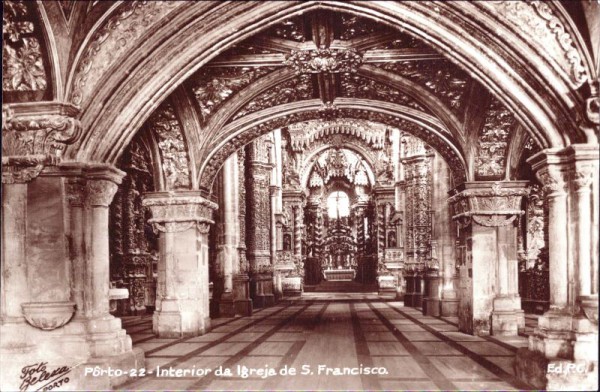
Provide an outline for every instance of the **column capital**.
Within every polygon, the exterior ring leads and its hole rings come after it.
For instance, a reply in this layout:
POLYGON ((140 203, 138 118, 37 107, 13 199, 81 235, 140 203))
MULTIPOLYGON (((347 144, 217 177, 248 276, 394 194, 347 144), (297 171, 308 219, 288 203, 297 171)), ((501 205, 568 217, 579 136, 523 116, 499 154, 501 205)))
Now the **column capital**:
POLYGON ((504 181, 500 182, 482 181, 464 183, 450 192, 452 196, 447 200, 454 210, 453 220, 464 221, 468 221, 472 218, 475 222, 483 226, 488 226, 492 227, 505 226, 511 223, 520 215, 524 213, 521 209, 521 199, 529 194, 528 181, 504 181))
POLYGON ((583 191, 588 190, 593 180, 595 174, 598 170, 598 162, 600 157, 598 145, 576 144, 566 148, 571 165, 572 180, 575 186, 575 191, 583 191))
POLYGON ((153 226, 155 231, 170 232, 179 232, 187 230, 194 226, 198 228, 201 233, 206 234, 209 232, 210 225, 214 223, 212 219, 212 214, 214 210, 219 209, 217 204, 201 196, 199 191, 179 191, 175 192, 153 192, 144 194, 142 204, 150 209, 152 217, 149 221, 153 226))
POLYGON ((68 178, 65 182, 65 189, 66 197, 70 205, 73 206, 80 207, 84 205, 86 197, 86 183, 84 179, 80 177, 74 177, 72 178, 68 178))
POLYGON ((597 169, 591 163, 581 164, 576 164, 573 170, 573 182, 575 185, 575 191, 583 191, 588 190, 592 182, 594 173, 597 169))
POLYGON ((285 188, 282 192, 282 196, 283 202, 294 207, 304 207, 306 204, 306 197, 303 190, 299 189, 291 189, 285 188))
POLYGON ((282 188, 279 186, 275 185, 271 185, 269 186, 270 196, 277 196, 279 191, 281 191, 282 188))
POLYGON ((566 148, 562 149, 546 149, 533 156, 526 161, 531 165, 537 176, 544 186, 544 189, 550 197, 561 195, 567 192, 569 175, 575 186, 576 190, 589 186, 593 175, 594 168, 598 161, 599 157, 599 149, 598 145, 588 144, 573 144, 566 148))
POLYGON ((93 206, 101 206, 108 207, 112 201, 118 189, 118 185, 121 184, 122 180, 126 173, 111 165, 103 164, 91 164, 86 166, 83 170, 86 182, 86 202, 93 206))
POLYGON ((556 196, 566 194, 567 188, 567 171, 559 164, 552 164, 537 170, 536 175, 543 186, 543 191, 549 196, 556 196))
POLYGON ((3 141, 2 174, 2 183, 26 183, 37 177, 46 166, 55 165, 60 161, 67 145, 75 142, 81 133, 81 124, 75 117, 79 111, 71 105, 56 103, 41 102, 34 104, 21 104, 3 105, 2 136, 3 141))

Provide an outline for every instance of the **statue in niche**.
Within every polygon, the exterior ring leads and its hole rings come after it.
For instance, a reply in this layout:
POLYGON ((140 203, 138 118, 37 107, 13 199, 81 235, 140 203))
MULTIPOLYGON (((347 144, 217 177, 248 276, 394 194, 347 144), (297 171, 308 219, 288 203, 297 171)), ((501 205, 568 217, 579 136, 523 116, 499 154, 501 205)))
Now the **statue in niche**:
POLYGON ((387 241, 387 248, 396 248, 397 246, 396 236, 396 232, 394 231, 390 231, 388 232, 387 241))
POLYGON ((291 235, 289 234, 284 234, 283 239, 283 250, 287 251, 291 250, 291 235))
POLYGON ((379 153, 375 164, 377 180, 378 183, 385 183, 389 182, 394 181, 394 165, 392 153, 392 145, 391 134, 388 130, 386 133, 383 149, 379 153))
POLYGON ((300 178, 298 164, 297 154, 292 151, 287 140, 284 138, 282 141, 282 152, 283 150, 282 159, 283 183, 286 185, 296 186, 300 186, 301 181, 300 178))

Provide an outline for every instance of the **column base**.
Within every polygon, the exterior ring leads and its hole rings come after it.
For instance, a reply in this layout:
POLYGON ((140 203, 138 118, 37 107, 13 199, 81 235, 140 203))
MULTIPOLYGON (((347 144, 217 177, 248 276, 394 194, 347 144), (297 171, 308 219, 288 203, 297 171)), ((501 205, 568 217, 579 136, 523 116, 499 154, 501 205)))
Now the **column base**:
POLYGON ((420 307, 422 300, 421 294, 419 293, 405 293, 404 296, 404 305, 408 307, 420 307))
POLYGON ((414 294, 413 295, 413 301, 412 306, 417 308, 421 308, 423 303, 423 294, 421 293, 416 293, 414 294))
POLYGON ((555 310, 551 310, 538 318, 538 327, 534 329, 533 334, 529 336, 529 350, 536 351, 542 353, 546 358, 551 359, 556 358, 569 359, 573 358, 573 343, 574 335, 572 330, 573 316, 562 311, 555 310))
POLYGON ((238 274, 233 276, 233 281, 234 307, 236 315, 245 316, 251 316, 253 312, 253 308, 252 301, 250 298, 250 279, 247 274, 238 274))
POLYGON ((195 309, 201 308, 197 300, 186 300, 162 299, 160 306, 161 309, 153 314, 153 331, 159 338, 173 338, 192 337, 202 335, 206 333, 210 330, 210 317, 204 316, 201 312, 195 309), (185 308, 193 310, 180 310, 180 308, 185 308))
POLYGON ((258 308, 273 306, 275 303, 275 298, 273 294, 263 294, 261 295, 256 295, 252 300, 254 305, 258 308))
POLYGON ((521 311, 492 311, 492 319, 491 334, 497 336, 517 336, 519 331, 519 326, 524 320, 524 313, 521 309, 521 311))
POLYGON ((453 317, 458 315, 458 310, 459 300, 457 299, 442 299, 440 300, 441 304, 441 316, 444 317, 453 317))
MULTIPOLYGON (((138 369, 146 367, 143 350, 132 347, 131 339, 121 327, 121 320, 110 316, 92 319, 75 318, 63 327, 48 331, 37 329, 23 322, 17 335, 26 334, 34 344, 6 346, 14 335, 11 325, 2 325, 2 347, 0 351, 0 365, 3 369, 0 373, 0 390, 20 390, 24 381, 21 377, 23 367, 34 365, 42 366, 49 373, 63 367, 72 368, 69 372, 53 380, 50 385, 56 390, 106 390, 113 389, 128 380, 130 373, 121 374, 113 372, 109 374, 108 369, 138 369)), ((47 382, 33 384, 24 390, 43 388, 47 382)), ((34 372, 31 377, 40 376, 41 372, 34 372)))
POLYGON ((234 300, 234 304, 235 314, 241 316, 251 316, 253 313, 253 303, 251 299, 244 299, 242 300, 234 300))
POLYGON ((100 358, 93 358, 84 364, 77 367, 72 379, 69 384, 79 385, 79 388, 73 388, 73 390, 82 389, 88 390, 109 389, 115 389, 132 378, 131 369, 145 369, 145 362, 144 351, 140 348, 134 348, 130 351, 119 355, 100 358), (99 371, 111 369, 115 370, 118 369, 126 370, 124 374, 116 373, 97 376, 94 372, 94 368, 99 371))
POLYGON ((275 297, 273 293, 273 278, 271 274, 260 274, 252 277, 251 282, 251 294, 254 307, 266 307, 274 305, 275 301, 275 297))
POLYGON ((301 296, 303 291, 303 285, 302 278, 298 276, 292 277, 286 277, 282 279, 282 290, 283 296, 288 297, 294 297, 301 296))
POLYGON ((236 314, 234 304, 232 293, 223 293, 219 301, 219 317, 235 317, 236 314))
POLYGON ((525 325, 524 311, 521 308, 521 304, 520 297, 507 295, 494 298, 493 303, 492 320, 491 331, 492 335, 503 336, 517 336, 520 329, 524 329, 525 325))
POLYGON ((573 350, 573 357, 576 360, 591 361, 597 361, 599 356, 598 343, 598 324, 595 323, 586 318, 583 314, 573 319, 573 329, 574 333, 573 350))
POLYGON ((424 298, 423 301, 422 313, 429 316, 438 317, 441 315, 441 300, 438 298, 424 298))
POLYGON ((385 297, 391 299, 396 299, 397 297, 397 293, 395 288, 379 288, 378 291, 378 296, 385 297))
POLYGON ((572 391, 589 391, 598 390, 598 363, 593 361, 579 361, 559 359, 549 359, 542 353, 524 348, 520 348, 517 352, 514 365, 515 375, 522 381, 538 389, 545 390, 572 391))
POLYGON ((25 322, 24 318, 15 318, 11 320, 2 319, 0 326, 0 350, 17 354, 27 354, 35 350, 35 346, 32 342, 31 338, 28 335, 28 331, 31 327, 25 322))

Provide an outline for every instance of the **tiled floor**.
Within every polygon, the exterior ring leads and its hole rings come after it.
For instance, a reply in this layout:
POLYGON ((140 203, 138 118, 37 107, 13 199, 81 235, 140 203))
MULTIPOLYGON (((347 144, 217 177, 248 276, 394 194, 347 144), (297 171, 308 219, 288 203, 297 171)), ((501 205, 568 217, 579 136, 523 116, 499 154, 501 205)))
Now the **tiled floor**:
POLYGON ((119 388, 129 390, 398 390, 516 390, 530 388, 514 377, 512 365, 516 349, 527 340, 523 337, 506 339, 480 338, 458 333, 455 319, 445 319, 423 316, 419 309, 405 308, 401 302, 382 302, 377 297, 362 293, 355 296, 346 293, 339 295, 328 294, 326 301, 321 294, 309 295, 297 300, 258 311, 251 317, 213 320, 213 330, 204 336, 180 339, 158 339, 151 334, 151 318, 124 318, 122 322, 131 335, 135 345, 145 350, 147 375, 131 381, 119 388), (335 375, 319 369, 336 368, 365 369, 374 367, 385 368, 386 375, 335 375), (264 377, 260 374, 246 377, 238 371, 245 368, 265 371, 295 368, 298 375, 280 375, 264 377), (162 369, 187 369, 192 370, 209 369, 205 373, 181 377, 156 375, 157 365, 162 369), (231 369, 232 375, 217 375, 216 369, 231 369), (304 365, 307 374, 301 374, 304 365))

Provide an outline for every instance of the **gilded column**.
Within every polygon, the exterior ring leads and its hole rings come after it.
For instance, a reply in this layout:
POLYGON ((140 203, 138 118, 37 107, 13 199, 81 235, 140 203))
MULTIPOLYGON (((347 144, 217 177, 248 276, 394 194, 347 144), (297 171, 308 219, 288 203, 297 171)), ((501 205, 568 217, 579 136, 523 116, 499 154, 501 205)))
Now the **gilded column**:
POLYGON ((273 267, 271 263, 271 205, 269 189, 272 166, 270 162, 270 153, 271 143, 267 137, 262 137, 248 145, 246 152, 246 167, 247 171, 246 194, 247 198, 246 221, 247 256, 250 268, 250 290, 254 306, 259 307, 269 306, 274 303, 273 284, 273 267))
POLYGON ((302 242, 303 238, 302 238, 304 223, 303 225, 304 219, 304 210, 302 204, 298 204, 293 207, 294 215, 294 253, 298 260, 302 260, 302 242))
POLYGON ((245 149, 237 150, 238 175, 237 179, 238 189, 238 198, 237 202, 238 222, 237 230, 238 236, 238 264, 237 269, 234 269, 234 276, 233 280, 234 286, 234 305, 236 314, 244 316, 250 316, 253 311, 252 301, 250 298, 250 292, 248 270, 248 264, 246 256, 246 200, 245 177, 246 173, 245 158, 245 149))

